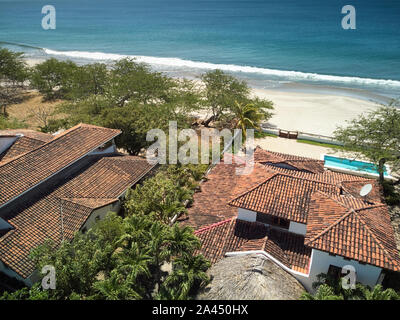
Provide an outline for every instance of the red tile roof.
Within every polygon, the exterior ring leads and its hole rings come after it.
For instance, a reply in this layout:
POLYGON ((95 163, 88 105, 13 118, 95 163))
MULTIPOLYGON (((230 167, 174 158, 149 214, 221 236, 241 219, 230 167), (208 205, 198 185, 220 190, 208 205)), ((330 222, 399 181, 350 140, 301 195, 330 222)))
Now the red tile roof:
POLYGON ((288 232, 269 228, 261 223, 243 221, 235 218, 231 218, 200 229, 194 232, 201 241, 202 245, 200 252, 213 263, 217 262, 224 257, 227 252, 248 251, 262 250, 268 253, 288 267, 299 272, 308 273, 308 269, 311 255, 311 249, 304 246, 304 237, 300 235, 295 235, 288 232))
POLYGON ((220 222, 209 228, 197 230, 203 243, 202 252, 213 261, 220 259, 227 250, 235 251, 251 248, 255 249, 264 247, 267 252, 274 252, 274 256, 280 261, 301 272, 308 270, 308 254, 313 248, 332 253, 391 270, 399 270, 399 252, 396 247, 393 228, 390 222, 387 206, 382 203, 380 188, 376 181, 357 176, 329 171, 314 173, 292 169, 279 168, 275 164, 284 159, 292 160, 291 156, 285 158, 283 154, 258 152, 258 161, 267 155, 272 162, 266 165, 255 164, 255 170, 249 176, 236 176, 235 171, 239 164, 219 164, 211 170, 208 180, 202 184, 201 192, 195 194, 193 207, 189 211, 189 218, 186 222, 198 228, 205 225, 220 222), (306 238, 296 250, 290 249, 289 252, 297 252, 293 258, 286 258, 289 254, 283 255, 285 243, 290 243, 290 239, 268 242, 274 236, 252 238, 248 236, 241 239, 237 235, 231 218, 237 216, 237 211, 232 210, 232 206, 238 207, 307 224, 306 238), (359 195, 360 188, 367 183, 373 184, 373 190, 366 199, 359 195), (305 254, 297 254, 300 250, 305 254))
POLYGON ((80 124, 58 135, 53 139, 41 146, 29 152, 16 157, 10 161, 0 165, 0 182, 2 187, 0 191, 0 206, 17 197, 71 164, 103 144, 120 134, 119 130, 104 128, 90 125, 80 124))
POLYGON ((269 177, 273 174, 265 169, 262 165, 256 164, 251 175, 236 175, 236 169, 243 167, 241 159, 236 159, 237 162, 234 161, 230 164, 223 161, 215 166, 208 175, 206 181, 201 184, 201 191, 194 194, 194 201, 192 207, 188 209, 189 220, 183 221, 184 224, 188 224, 195 228, 221 221, 237 216, 237 209, 227 205, 230 200, 250 187, 255 186, 269 177))
POLYGON ((324 161, 303 157, 285 154, 264 150, 257 146, 254 152, 254 161, 258 163, 277 166, 287 165, 291 168, 307 172, 314 173, 320 173, 324 172, 324 161))
POLYGON ((312 194, 317 191, 321 191, 332 194, 340 194, 340 187, 319 181, 304 179, 280 173, 275 174, 257 186, 234 199, 229 203, 233 206, 257 212, 264 213, 300 223, 306 223, 310 199, 312 194))
POLYGON ((3 136, 23 136, 44 142, 48 142, 54 138, 54 136, 48 133, 45 133, 27 129, 8 129, 4 130, 0 130, 0 137, 3 136))
POLYGON ((129 187, 136 183, 153 168, 146 159, 130 156, 112 156, 108 157, 92 156, 86 165, 75 172, 71 172, 67 178, 52 184, 41 187, 40 192, 22 202, 18 202, 16 207, 3 218, 15 228, 0 237, 0 258, 6 265, 25 278, 33 272, 34 266, 29 254, 32 249, 41 244, 47 239, 52 239, 57 245, 62 239, 71 240, 75 232, 79 231, 94 209, 98 208, 117 201, 119 196, 129 187), (63 219, 61 223, 61 211, 63 219))
POLYGON ((4 164, 7 160, 7 162, 18 156, 28 152, 36 148, 45 144, 45 142, 27 137, 20 137, 12 144, 10 148, 9 148, 0 155, 0 165, 4 164))
POLYGON ((346 196, 334 199, 327 195, 320 193, 315 193, 312 198, 307 226, 306 240, 305 244, 310 247, 335 254, 380 267, 396 271, 400 271, 400 257, 394 239, 394 231, 391 224, 387 206, 383 204, 374 205, 362 204, 356 202, 352 196, 346 196))

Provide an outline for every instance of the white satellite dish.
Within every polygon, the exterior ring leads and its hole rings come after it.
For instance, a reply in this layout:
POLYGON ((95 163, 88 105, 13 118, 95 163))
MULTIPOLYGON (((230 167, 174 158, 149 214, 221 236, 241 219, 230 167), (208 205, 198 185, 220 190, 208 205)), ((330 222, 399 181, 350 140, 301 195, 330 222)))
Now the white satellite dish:
POLYGON ((364 197, 365 196, 369 194, 372 190, 372 186, 371 184, 367 184, 363 186, 360 191, 360 196, 364 197))

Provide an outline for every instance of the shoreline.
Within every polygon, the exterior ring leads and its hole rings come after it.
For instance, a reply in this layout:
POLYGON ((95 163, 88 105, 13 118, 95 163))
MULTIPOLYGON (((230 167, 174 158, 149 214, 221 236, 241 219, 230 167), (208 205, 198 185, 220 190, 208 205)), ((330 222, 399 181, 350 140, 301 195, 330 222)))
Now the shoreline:
MULTIPOLYGON (((291 83, 272 88, 264 88, 251 87, 251 94, 274 102, 273 116, 267 124, 273 127, 294 131, 299 131, 327 136, 331 136, 337 125, 345 125, 347 121, 351 120, 362 113, 374 110, 378 107, 378 103, 380 99, 387 98, 365 90, 316 86, 307 85, 299 83, 291 83)), ((25 59, 27 64, 31 67, 47 59, 30 59, 25 59)), ((198 78, 193 80, 200 82, 198 78)))

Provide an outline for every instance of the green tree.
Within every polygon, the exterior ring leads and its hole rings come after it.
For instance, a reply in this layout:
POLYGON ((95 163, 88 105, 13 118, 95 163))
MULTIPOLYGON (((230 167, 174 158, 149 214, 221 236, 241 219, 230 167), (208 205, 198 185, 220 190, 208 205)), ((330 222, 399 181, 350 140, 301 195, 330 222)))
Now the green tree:
POLYGON ((60 61, 54 58, 51 58, 35 66, 32 70, 30 77, 31 86, 43 94, 45 99, 48 100, 67 98, 67 95, 70 89, 73 85, 75 72, 78 70, 78 66, 71 61, 60 61))
POLYGON ((242 104, 236 101, 235 102, 235 107, 233 108, 235 117, 235 128, 238 128, 242 130, 243 139, 246 139, 246 129, 260 129, 261 121, 269 119, 271 116, 271 114, 266 112, 265 110, 261 109, 259 105, 249 104, 242 104))
POLYGON ((207 107, 209 107, 212 113, 211 117, 204 122, 207 127, 211 121, 218 121, 228 111, 235 101, 241 102, 247 101, 250 93, 250 90, 246 82, 240 81, 234 77, 225 73, 220 70, 206 72, 201 78, 205 85, 205 94, 207 107))
POLYGON ((164 173, 159 173, 154 177, 147 180, 140 186, 138 186, 127 194, 127 198, 125 205, 126 210, 135 214, 141 214, 151 216, 158 220, 168 224, 174 215, 179 215, 186 212, 186 209, 183 203, 192 192, 184 192, 184 187, 176 186, 175 182, 164 173))
POLYGON ((143 104, 154 103, 163 103, 168 95, 169 90, 177 84, 174 81, 161 73, 156 72, 152 72, 149 66, 145 64, 136 62, 132 59, 126 58, 116 62, 112 67, 109 84, 107 87, 107 93, 113 100, 116 106, 122 107, 128 101, 134 100, 143 104))
POLYGON ((24 86, 24 82, 27 78, 28 72, 26 65, 23 59, 23 54, 18 52, 16 53, 4 48, 0 48, 0 104, 1 112, 3 117, 7 117, 7 108, 10 104, 19 103, 22 99, 22 93, 24 86))
POLYGON ((210 265, 210 263, 201 255, 194 256, 188 255, 183 255, 174 261, 172 273, 167 276, 162 288, 158 297, 162 299, 185 300, 196 292, 200 287, 208 284, 210 280, 206 272, 210 265))
POLYGON ((328 285, 324 284, 319 286, 315 294, 313 295, 309 293, 306 292, 302 294, 301 299, 304 300, 343 300, 343 297, 341 296, 336 295, 333 288, 328 285))
POLYGON ((384 179, 384 167, 386 163, 391 166, 393 172, 399 171, 400 167, 400 111, 394 106, 399 102, 393 102, 388 106, 382 106, 376 110, 359 116, 358 118, 349 122, 347 126, 338 127, 334 133, 335 139, 343 143, 343 149, 356 155, 360 154, 375 164, 379 173, 379 180, 383 185, 384 179))
POLYGON ((109 80, 109 73, 105 64, 99 63, 95 63, 76 67, 71 76, 71 80, 68 88, 65 88, 65 96, 69 99, 73 100, 80 99, 88 97, 92 95, 100 95, 105 93, 109 80))

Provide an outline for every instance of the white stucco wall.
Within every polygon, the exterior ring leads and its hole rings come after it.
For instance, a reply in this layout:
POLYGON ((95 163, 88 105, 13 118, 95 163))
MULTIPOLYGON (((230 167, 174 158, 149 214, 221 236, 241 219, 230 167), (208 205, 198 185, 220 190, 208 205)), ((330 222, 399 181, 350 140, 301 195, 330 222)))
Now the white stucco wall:
POLYGON ((96 218, 102 219, 110 212, 118 212, 120 208, 120 202, 118 201, 103 207, 94 210, 80 230, 86 228, 86 230, 90 229, 95 223, 96 222, 96 218))
POLYGON ((105 149, 98 148, 90 153, 89 155, 107 154, 114 153, 116 151, 116 147, 114 142, 113 140, 112 145, 105 149))
POLYGON ((256 222, 257 217, 257 213, 253 211, 248 210, 240 208, 238 208, 238 219, 241 220, 252 222, 256 222))
POLYGON ((325 252, 313 249, 312 251, 310 269, 309 276, 301 280, 299 279, 309 292, 313 292, 312 283, 317 281, 317 275, 321 273, 327 273, 330 265, 333 265, 339 267, 343 267, 346 265, 350 265, 354 267, 356 271, 356 281, 368 286, 373 287, 381 280, 380 277, 382 269, 368 264, 361 264, 354 260, 346 260, 342 257, 337 255, 336 256, 332 256, 325 252))
POLYGON ((307 228, 306 224, 299 223, 291 221, 290 220, 289 229, 288 231, 294 233, 302 235, 304 235, 306 234, 306 230, 307 228))

